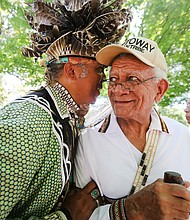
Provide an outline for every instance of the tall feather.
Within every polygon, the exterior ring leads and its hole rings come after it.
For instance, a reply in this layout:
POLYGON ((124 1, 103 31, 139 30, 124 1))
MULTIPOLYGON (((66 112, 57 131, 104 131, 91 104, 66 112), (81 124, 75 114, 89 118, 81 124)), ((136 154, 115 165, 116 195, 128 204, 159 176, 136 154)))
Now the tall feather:
POLYGON ((31 36, 31 46, 22 48, 22 52, 24 56, 33 57, 41 57, 43 53, 47 54, 49 60, 59 58, 59 56, 70 55, 95 56, 96 52, 107 44, 118 42, 128 29, 132 16, 130 10, 127 8, 122 8, 123 0, 58 0, 53 3, 48 3, 41 0, 34 0, 34 2, 27 4, 28 8, 24 9, 27 21, 34 30, 35 31, 31 36))

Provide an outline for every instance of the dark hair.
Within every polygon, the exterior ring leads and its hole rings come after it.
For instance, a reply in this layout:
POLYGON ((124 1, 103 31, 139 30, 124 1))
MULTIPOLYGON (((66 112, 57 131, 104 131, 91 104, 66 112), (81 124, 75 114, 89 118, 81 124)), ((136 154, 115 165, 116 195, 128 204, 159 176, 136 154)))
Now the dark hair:
POLYGON ((53 62, 49 64, 48 65, 46 68, 45 73, 45 77, 46 83, 47 85, 51 85, 55 83, 56 81, 57 83, 57 79, 64 67, 65 63, 60 63, 58 64, 53 62))

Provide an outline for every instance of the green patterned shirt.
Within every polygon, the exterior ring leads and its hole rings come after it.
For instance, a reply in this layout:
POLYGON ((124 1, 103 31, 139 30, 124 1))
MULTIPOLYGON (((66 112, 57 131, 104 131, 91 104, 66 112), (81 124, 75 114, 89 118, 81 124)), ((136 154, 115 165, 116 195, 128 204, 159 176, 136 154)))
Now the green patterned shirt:
MULTIPOLYGON (((1 187, 0 194, 0 219, 66 219, 63 213, 59 211, 51 213, 51 209, 54 207, 63 188, 68 180, 71 169, 71 164, 69 159, 69 147, 65 144, 60 131, 60 123, 53 120, 52 116, 52 112, 47 101, 43 97, 33 96, 23 98, 19 99, 5 106, 0 112, 0 164, 1 170, 0 183, 1 187)), ((47 87, 46 91, 48 91, 58 111, 63 119, 70 117, 67 103, 62 98, 58 92, 51 87, 47 87)))

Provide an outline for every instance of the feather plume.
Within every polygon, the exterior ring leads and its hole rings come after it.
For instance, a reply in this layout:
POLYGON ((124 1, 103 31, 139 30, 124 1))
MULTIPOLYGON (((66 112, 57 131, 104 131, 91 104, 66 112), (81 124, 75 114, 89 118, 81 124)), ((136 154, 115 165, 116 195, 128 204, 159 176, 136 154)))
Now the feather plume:
POLYGON ((31 36, 31 46, 22 48, 22 52, 24 56, 33 57, 41 57, 44 52, 48 55, 48 60, 60 58, 58 56, 70 55, 95 56, 96 52, 106 45, 112 43, 118 42, 128 29, 132 18, 130 9, 121 7, 125 0, 58 0, 53 3, 48 3, 41 0, 34 0, 34 3, 27 3, 28 9, 25 9, 25 15, 28 22, 35 32, 31 36))

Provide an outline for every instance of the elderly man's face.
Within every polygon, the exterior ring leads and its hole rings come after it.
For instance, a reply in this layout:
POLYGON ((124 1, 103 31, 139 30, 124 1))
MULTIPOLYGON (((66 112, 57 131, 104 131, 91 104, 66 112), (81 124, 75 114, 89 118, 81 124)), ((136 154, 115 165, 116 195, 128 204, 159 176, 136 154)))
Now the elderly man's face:
POLYGON ((132 55, 126 57, 122 57, 115 59, 112 65, 109 78, 111 82, 109 84, 108 89, 108 93, 112 106, 117 117, 122 118, 128 120, 128 119, 137 120, 143 120, 148 116, 150 116, 150 112, 157 95, 158 89, 154 74, 151 67, 148 66, 132 55))
POLYGON ((188 100, 187 104, 187 108, 186 106, 185 111, 186 115, 185 115, 188 123, 190 124, 190 100, 188 100))

